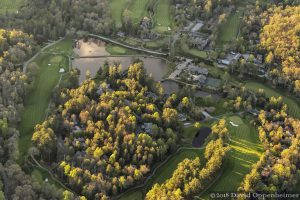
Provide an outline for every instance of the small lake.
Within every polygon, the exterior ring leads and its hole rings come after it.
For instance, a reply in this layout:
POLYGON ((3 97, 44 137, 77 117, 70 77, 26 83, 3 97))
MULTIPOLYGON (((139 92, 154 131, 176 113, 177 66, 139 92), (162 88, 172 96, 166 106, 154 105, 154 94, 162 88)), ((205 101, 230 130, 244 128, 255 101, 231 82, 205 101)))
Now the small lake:
POLYGON ((168 68, 165 60, 159 58, 139 56, 133 57, 135 56, 111 56, 109 52, 106 51, 106 43, 99 40, 90 38, 86 41, 80 40, 76 43, 76 47, 73 50, 75 54, 79 57, 95 57, 100 56, 97 58, 75 58, 72 62, 73 68, 79 69, 81 73, 79 79, 80 83, 84 81, 86 77, 86 72, 88 69, 91 73, 91 76, 94 77, 99 68, 107 61, 111 65, 117 64, 121 64, 123 69, 124 70, 128 69, 129 65, 136 59, 140 59, 144 62, 144 66, 148 74, 154 78, 154 80, 158 81, 162 80, 163 76, 165 76, 168 71, 168 68))
POLYGON ((118 64, 116 65, 121 64, 123 70, 126 70, 133 61, 138 58, 144 62, 144 67, 149 75, 153 77, 155 79, 154 80, 158 81, 162 80, 164 75, 168 72, 168 68, 165 61, 161 59, 156 58, 144 57, 136 56, 138 57, 111 57, 107 56, 109 57, 93 58, 78 58, 73 60, 72 63, 73 68, 76 68, 80 70, 80 77, 79 79, 80 83, 84 81, 86 77, 86 71, 89 70, 90 72, 92 77, 94 77, 101 66, 103 66, 106 61, 111 65, 118 64))
POLYGON ((197 147, 197 148, 201 147, 204 143, 206 138, 210 135, 212 131, 210 127, 201 127, 198 131, 193 140, 192 145, 193 147, 197 147))
MULTIPOLYGON (((141 59, 144 63, 144 67, 149 75, 152 76, 155 81, 161 81, 168 72, 168 67, 165 60, 158 58, 153 57, 137 56, 114 56, 110 55, 110 53, 106 51, 106 43, 97 39, 91 38, 86 41, 82 40, 78 40, 76 43, 76 46, 73 50, 75 54, 79 57, 72 60, 72 67, 78 69, 80 72, 79 82, 82 83, 86 78, 86 71, 89 70, 92 77, 94 77, 99 69, 107 60, 110 65, 121 64, 123 70, 128 69, 129 65, 136 59, 141 59), (79 58, 83 56, 85 58, 79 58)), ((164 88, 166 94, 177 93, 181 87, 176 83, 172 81, 165 81, 161 83, 164 88)), ((205 97, 211 94, 201 91, 197 91, 194 96, 198 96, 205 97)))

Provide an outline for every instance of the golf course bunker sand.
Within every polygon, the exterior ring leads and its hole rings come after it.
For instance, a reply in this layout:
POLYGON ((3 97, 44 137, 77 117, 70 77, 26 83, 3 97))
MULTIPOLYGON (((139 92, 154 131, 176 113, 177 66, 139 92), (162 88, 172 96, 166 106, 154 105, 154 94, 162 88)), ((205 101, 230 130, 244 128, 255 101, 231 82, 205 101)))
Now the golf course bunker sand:
POLYGON ((230 124, 235 127, 238 127, 240 125, 233 123, 235 122, 230 121, 230 124))
POLYGON ((201 127, 198 131, 193 140, 192 145, 194 147, 200 147, 204 144, 205 140, 209 135, 212 131, 211 128, 207 127, 201 127))

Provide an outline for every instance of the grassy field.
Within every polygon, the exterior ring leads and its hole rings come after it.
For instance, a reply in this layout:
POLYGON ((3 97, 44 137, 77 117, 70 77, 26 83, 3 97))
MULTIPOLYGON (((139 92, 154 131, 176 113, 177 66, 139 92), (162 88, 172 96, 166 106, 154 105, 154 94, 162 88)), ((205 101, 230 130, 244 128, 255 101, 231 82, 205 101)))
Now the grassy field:
POLYGON ((216 43, 218 47, 222 46, 227 43, 235 39, 238 33, 240 24, 242 19, 241 18, 243 14, 242 10, 237 10, 239 11, 233 11, 228 17, 228 18, 225 23, 221 24, 219 28, 219 32, 218 37, 216 43))
POLYGON ((130 7, 128 8, 133 24, 137 24, 146 16, 148 16, 147 9, 146 9, 148 2, 148 0, 132 0, 130 7))
POLYGON ((21 0, 1 0, 0 3, 0 14, 3 13, 7 12, 5 11, 10 12, 16 12, 19 7, 23 1, 21 0))
POLYGON ((208 191, 205 192, 201 198, 205 199, 209 199, 209 194, 213 192, 221 192, 236 191, 238 187, 241 183, 245 175, 249 173, 251 169, 251 166, 257 162, 263 150, 262 146, 261 146, 259 141, 258 134, 255 129, 255 128, 249 125, 248 121, 244 120, 237 116, 231 116, 226 119, 227 121, 231 140, 230 145, 232 149, 229 154, 229 157, 227 161, 223 172, 220 178, 210 187, 208 191), (237 128, 228 123, 231 121, 235 123, 235 124, 239 125, 237 128))
POLYGON ((112 15, 112 17, 116 24, 116 27, 119 28, 123 25, 122 24, 123 13, 130 1, 131 0, 121 0, 123 1, 117 0, 110 0, 109 3, 110 3, 110 7, 112 15))
POLYGON ((164 182, 172 176, 173 172, 177 167, 178 164, 186 158, 193 159, 197 157, 200 157, 200 161, 202 161, 204 150, 205 149, 193 150, 195 149, 188 150, 184 149, 186 150, 181 150, 170 158, 170 160, 158 169, 154 176, 149 180, 146 186, 142 189, 138 189, 124 194, 120 199, 121 200, 142 200, 144 195, 145 195, 150 188, 155 184, 153 183, 158 183, 160 184, 164 182))
POLYGON ((169 37, 162 37, 160 38, 159 38, 155 40, 145 42, 145 46, 144 46, 145 48, 154 49, 158 49, 163 47, 164 45, 165 47, 169 45, 169 37))
POLYGON ((54 51, 68 53, 72 47, 71 40, 65 40, 48 49, 46 49, 44 53, 42 53, 34 60, 40 68, 38 73, 33 83, 32 88, 27 96, 25 100, 25 108, 22 114, 22 121, 19 128, 20 132, 19 145, 20 157, 20 161, 22 161, 28 150, 31 144, 31 138, 35 125, 42 122, 44 120, 51 95, 53 89, 58 82, 60 77, 59 68, 64 67, 67 71, 68 65, 68 61, 67 57, 60 55, 53 55, 49 53, 54 51), (47 65, 51 63, 51 66, 47 65))
POLYGON ((300 108, 299 103, 298 103, 292 98, 286 96, 282 94, 278 91, 260 83, 252 82, 247 82, 246 85, 247 88, 254 91, 258 91, 258 89, 264 89, 265 92, 268 97, 275 96, 275 97, 282 96, 283 98, 284 104, 285 102, 288 106, 288 110, 290 115, 299 119, 300 119, 300 108))
POLYGON ((168 28, 168 27, 172 27, 172 20, 170 10, 170 4, 169 0, 159 0, 156 11, 155 12, 155 19, 156 23, 155 30, 162 33, 165 32, 169 31, 168 28))
POLYGON ((208 56, 207 57, 207 52, 196 49, 186 49, 184 50, 185 52, 186 53, 193 56, 206 59, 208 56))

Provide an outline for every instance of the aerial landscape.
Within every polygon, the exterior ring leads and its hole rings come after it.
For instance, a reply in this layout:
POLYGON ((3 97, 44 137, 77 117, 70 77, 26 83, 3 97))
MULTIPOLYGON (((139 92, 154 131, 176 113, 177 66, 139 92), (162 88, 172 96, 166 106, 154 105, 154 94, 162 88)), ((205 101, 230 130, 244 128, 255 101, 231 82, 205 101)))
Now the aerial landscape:
POLYGON ((300 0, 22 0, 0 0, 0 200, 190 200, 229 199, 300 199, 300 0))

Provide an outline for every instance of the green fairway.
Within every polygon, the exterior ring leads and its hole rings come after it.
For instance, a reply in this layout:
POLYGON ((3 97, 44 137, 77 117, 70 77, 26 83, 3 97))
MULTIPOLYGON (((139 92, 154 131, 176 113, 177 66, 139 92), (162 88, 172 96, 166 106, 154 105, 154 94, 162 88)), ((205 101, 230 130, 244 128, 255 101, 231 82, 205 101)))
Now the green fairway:
POLYGON ((207 58, 207 52, 196 49, 190 49, 185 52, 191 55, 194 56, 201 58, 205 58, 203 59, 207 58))
POLYGON ((27 95, 25 102, 25 106, 24 110, 22 114, 22 121, 19 127, 20 132, 19 145, 20 156, 19 157, 22 162, 26 154, 31 144, 31 138, 35 125, 42 122, 45 118, 52 91, 56 84, 57 84, 60 77, 59 69, 63 67, 68 71, 68 57, 61 55, 55 55, 50 54, 54 49, 58 51, 66 52, 70 52, 70 49, 72 49, 72 44, 70 39, 66 39, 41 53, 33 62, 36 62, 40 68, 38 73, 34 81, 31 89, 27 95))
POLYGON ((121 0, 123 1, 117 0, 110 0, 109 3, 110 3, 110 7, 112 15, 112 17, 116 24, 116 27, 119 28, 123 25, 122 24, 123 13, 127 6, 130 2, 130 0, 121 0))
POLYGON ((228 124, 229 131, 231 140, 230 144, 231 150, 227 161, 224 166, 224 170, 221 176, 202 196, 203 199, 209 199, 209 194, 213 192, 221 192, 236 191, 243 179, 245 175, 249 173, 252 165, 258 161, 263 149, 259 141, 258 134, 255 128, 249 125, 248 121, 244 120, 237 116, 231 116, 226 119, 228 124), (230 121, 232 121, 237 127, 230 124, 230 121))
POLYGON ((155 174, 147 183, 145 187, 137 189, 133 191, 130 191, 124 194, 120 199, 123 200, 142 200, 144 195, 148 192, 155 183, 159 183, 160 184, 164 182, 171 177, 178 164, 187 158, 191 159, 195 159, 196 157, 200 157, 200 161, 204 161, 203 152, 204 154, 204 149, 183 149, 178 152, 171 157, 166 163, 159 168, 158 169, 155 174))
POLYGON ((252 82, 247 82, 246 85, 247 88, 253 91, 258 91, 258 89, 264 89, 265 92, 268 97, 275 96, 275 97, 282 96, 283 98, 284 104, 285 102, 288 106, 288 110, 290 115, 299 119, 300 119, 300 108, 299 103, 298 103, 292 98, 286 96, 282 94, 278 91, 260 83, 252 82))
POLYGON ((3 13, 7 12, 5 11, 10 12, 16 12, 19 7, 23 1, 21 0, 1 0, 0 3, 0 14, 3 13))
POLYGON ((130 16, 132 20, 133 24, 137 24, 146 16, 148 16, 147 9, 146 9, 148 2, 148 0, 132 0, 130 7, 128 9, 130 16))
POLYGON ((156 21, 155 30, 159 32, 164 32, 169 31, 168 28, 168 27, 172 27, 172 20, 170 10, 170 1, 168 0, 159 0, 158 3, 157 8, 155 12, 155 19, 156 21))
POLYGON ((229 15, 227 20, 219 27, 219 33, 216 42, 217 46, 221 46, 235 39, 237 36, 239 29, 240 24, 242 19, 240 18, 243 16, 243 12, 242 9, 240 10, 234 11, 229 15))

